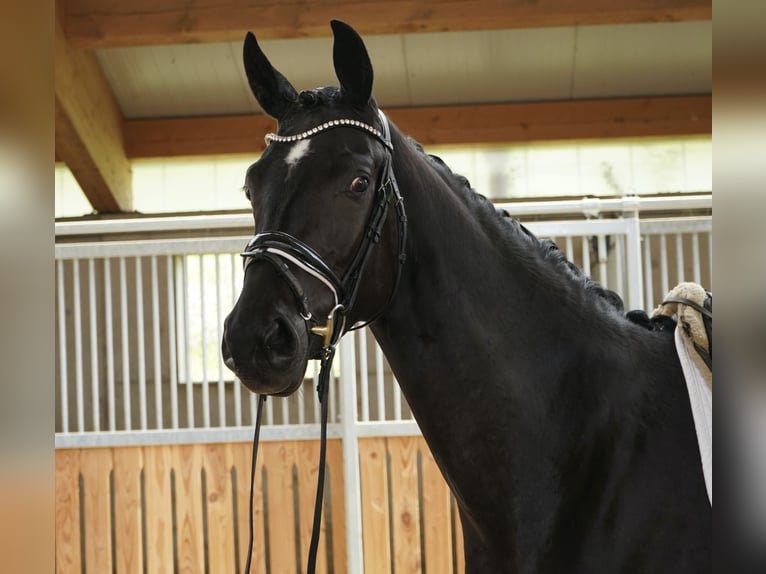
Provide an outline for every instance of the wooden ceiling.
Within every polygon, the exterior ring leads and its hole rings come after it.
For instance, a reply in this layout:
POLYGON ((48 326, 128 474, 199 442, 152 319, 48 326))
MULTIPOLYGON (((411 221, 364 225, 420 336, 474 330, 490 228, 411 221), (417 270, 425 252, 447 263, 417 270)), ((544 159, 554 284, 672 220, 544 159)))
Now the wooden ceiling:
MULTIPOLYGON (((183 0, 63 0, 58 3, 55 43, 56 157, 69 166, 96 212, 131 211, 131 160, 135 158, 260 152, 264 133, 273 130, 274 121, 262 115, 247 91, 238 50, 246 30, 254 31, 275 63, 283 52, 284 65, 277 65, 299 89, 326 72, 310 59, 301 66, 293 51, 312 52, 330 42, 329 19, 338 17, 350 23, 366 38, 376 70, 376 95, 400 128, 425 144, 460 144, 698 134, 711 134, 710 59, 711 0, 539 0, 467 0, 373 1, 183 0), (442 90, 440 72, 455 74, 455 66, 461 66, 471 81, 442 90), (211 79, 204 95, 172 76, 186 72, 193 78, 211 79), (520 81, 511 89, 514 78, 492 78, 490 71, 499 65, 520 81), (185 58, 198 62, 197 69, 184 70, 176 61, 185 58), (158 105, 168 99, 167 86, 173 86, 173 107, 158 105), (417 59, 408 51, 416 48, 430 47, 417 59), (149 60, 157 71, 151 75, 143 70, 149 60), (608 82, 597 76, 600 69, 608 70, 608 82), (521 54, 508 65, 508 51, 521 54), (210 65, 201 66, 206 57, 215 58, 210 65), (205 97, 196 107, 184 105, 205 97)), ((329 51, 316 57, 329 60, 329 51)), ((318 84, 333 82, 333 75, 318 84)))

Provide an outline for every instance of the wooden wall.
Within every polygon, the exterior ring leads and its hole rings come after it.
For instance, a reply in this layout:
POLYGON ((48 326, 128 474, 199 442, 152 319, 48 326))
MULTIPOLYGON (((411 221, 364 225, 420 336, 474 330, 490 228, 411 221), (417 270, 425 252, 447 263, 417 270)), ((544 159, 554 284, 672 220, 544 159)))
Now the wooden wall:
MULTIPOLYGON (((251 444, 245 443, 104 448, 62 449, 56 450, 56 573, 105 572, 130 573, 231 573, 243 571, 248 538, 249 479, 251 444)), ((422 438, 418 437, 360 439, 363 539, 366 574, 463 573, 461 528, 453 500, 422 438)), ((257 466, 253 517, 256 530, 251 572, 275 574, 304 572, 310 536, 319 449, 318 441, 262 442, 257 466)), ((342 457, 340 440, 329 440, 323 527, 317 573, 343 574, 347 573, 342 457)))

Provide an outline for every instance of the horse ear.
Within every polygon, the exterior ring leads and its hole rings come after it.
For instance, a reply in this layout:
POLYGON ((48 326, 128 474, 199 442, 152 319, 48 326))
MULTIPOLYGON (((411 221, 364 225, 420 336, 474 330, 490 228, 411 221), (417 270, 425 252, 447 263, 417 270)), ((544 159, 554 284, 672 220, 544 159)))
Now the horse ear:
POLYGON ((333 58, 336 75, 340 83, 342 93, 351 103, 354 107, 361 108, 367 105, 371 97, 373 80, 373 71, 367 50, 361 38, 356 31, 347 24, 338 20, 332 20, 331 25, 334 35, 333 58))
POLYGON ((297 92, 287 79, 273 67, 260 48, 253 33, 248 31, 244 41, 243 56, 245 69, 250 87, 256 99, 267 114, 276 119, 280 119, 288 108, 297 99, 297 92))

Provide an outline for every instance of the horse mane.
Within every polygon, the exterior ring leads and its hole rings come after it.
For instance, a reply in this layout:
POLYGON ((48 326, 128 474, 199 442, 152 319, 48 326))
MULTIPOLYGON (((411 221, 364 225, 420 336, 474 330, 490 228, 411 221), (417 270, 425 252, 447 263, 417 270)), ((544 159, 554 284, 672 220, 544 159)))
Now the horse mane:
POLYGON ((572 280, 581 284, 584 289, 609 303, 613 308, 622 313, 624 309, 623 300, 617 293, 604 287, 598 282, 586 275, 583 271, 567 258, 554 241, 547 239, 540 240, 522 224, 505 210, 496 208, 490 200, 475 190, 466 177, 456 173, 438 156, 426 153, 421 144, 413 139, 408 138, 414 147, 428 162, 445 183, 465 202, 474 207, 473 212, 478 214, 485 225, 490 229, 495 229, 500 235, 500 240, 504 237, 515 238, 521 237, 530 246, 540 252, 545 260, 572 280))

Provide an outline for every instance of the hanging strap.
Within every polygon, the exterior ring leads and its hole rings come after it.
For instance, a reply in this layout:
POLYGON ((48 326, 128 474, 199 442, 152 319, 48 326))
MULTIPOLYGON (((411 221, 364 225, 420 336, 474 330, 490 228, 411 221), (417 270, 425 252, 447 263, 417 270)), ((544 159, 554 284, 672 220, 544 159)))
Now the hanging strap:
POLYGON ((254 480, 256 468, 256 464, 260 430, 262 415, 262 407, 265 402, 267 397, 259 394, 256 420, 253 441, 253 446, 251 463, 250 484, 249 521, 249 539, 247 557, 244 572, 246 574, 250 573, 254 535, 253 512, 254 514, 254 480))
MULTIPOLYGON (((328 401, 329 381, 332 370, 332 363, 337 349, 331 345, 323 357, 317 387, 317 392, 321 405, 320 451, 317 484, 312 531, 307 564, 307 574, 315 574, 319 539, 321 528, 321 523, 325 477, 328 410, 328 401)), ((244 574, 250 574, 254 533, 253 515, 254 505, 254 482, 263 404, 266 400, 266 396, 259 394, 257 412, 253 442, 250 483, 249 526, 249 541, 244 574)))
POLYGON ((335 349, 333 345, 322 360, 317 390, 321 406, 320 452, 316 494, 311 538, 307 566, 307 574, 314 574, 316 567, 316 559, 321 528, 321 521, 323 500, 326 459, 327 426, 328 412, 328 400, 329 381, 335 349))

